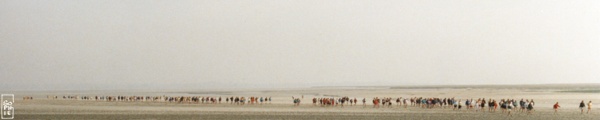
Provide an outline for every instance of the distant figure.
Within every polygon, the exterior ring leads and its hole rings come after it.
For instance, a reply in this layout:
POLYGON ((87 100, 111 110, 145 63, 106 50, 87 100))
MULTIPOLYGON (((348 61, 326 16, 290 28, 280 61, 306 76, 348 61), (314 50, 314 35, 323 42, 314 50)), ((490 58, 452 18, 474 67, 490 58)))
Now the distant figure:
POLYGON ((533 108, 533 104, 534 103, 530 102, 529 103, 527 106, 527 113, 528 115, 532 113, 533 108))
POLYGON ((588 109, 587 113, 588 115, 591 110, 592 105, 592 101, 589 101, 588 105, 588 109))
POLYGON ((453 110, 456 110, 458 107, 459 102, 455 100, 453 100, 453 110))
POLYGON ((376 108, 377 107, 377 103, 378 101, 376 96, 372 101, 372 102, 374 106, 372 107, 376 108))
POLYGON ((526 107, 526 103, 523 98, 519 101, 520 108, 521 106, 520 112, 523 112, 524 111, 526 107))
POLYGON ((480 106, 481 107, 481 111, 484 112, 485 110, 485 105, 486 103, 485 98, 483 98, 480 106))
POLYGON ((470 99, 466 99, 465 104, 466 109, 468 110, 472 108, 471 103, 472 105, 471 101, 472 103, 472 99, 468 100, 470 99))
POLYGON ((490 98, 488 102, 488 112, 492 112, 494 109, 494 103, 492 99, 490 98))
POLYGON ((508 104, 507 108, 508 116, 512 116, 511 111, 513 107, 514 106, 510 106, 510 104, 513 104, 513 101, 509 101, 508 104))
POLYGON ((560 106, 558 102, 556 102, 553 106, 554 111, 555 110, 554 114, 558 114, 557 113, 558 108, 560 108, 560 106))
POLYGON ((363 101, 363 106, 366 106, 366 98, 363 98, 362 103, 363 101))
POLYGON ((581 110, 581 114, 583 114, 583 109, 585 108, 585 104, 583 100, 582 100, 579 106, 580 110, 581 110))
POLYGON ((513 99, 511 102, 512 102, 514 107, 512 108, 517 109, 518 109, 519 102, 518 104, 517 101, 513 99))
POLYGON ((481 101, 479 98, 475 103, 474 105, 475 109, 474 107, 476 113, 477 112, 478 112, 480 108, 481 101))
POLYGON ((259 99, 261 105, 262 104, 264 99, 262 98, 264 97, 260 97, 259 99))
POLYGON ((239 97, 236 96, 234 100, 235 104, 239 104, 239 100, 240 101, 239 97))
POLYGON ((352 101, 352 99, 348 100, 350 102, 350 106, 352 106, 352 103, 354 103, 354 101, 352 101))
POLYGON ((462 108, 461 99, 459 99, 458 102, 458 110, 460 110, 462 108))
POLYGON ((297 98, 293 99, 294 106, 299 106, 300 104, 300 98, 297 98))
POLYGON ((408 102, 407 98, 404 98, 403 101, 404 108, 407 108, 407 100, 408 102))

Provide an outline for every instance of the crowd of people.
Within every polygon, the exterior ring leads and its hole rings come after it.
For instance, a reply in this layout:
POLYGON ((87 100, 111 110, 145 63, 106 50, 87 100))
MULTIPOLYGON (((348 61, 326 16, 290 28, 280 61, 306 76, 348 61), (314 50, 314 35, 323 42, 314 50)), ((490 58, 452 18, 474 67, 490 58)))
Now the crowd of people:
MULTIPOLYGON (((250 104, 256 104, 271 103, 272 100, 271 97, 257 97, 253 96, 249 97, 242 97, 234 96, 222 98, 222 97, 198 96, 82 96, 75 95, 71 96, 62 96, 62 99, 67 100, 82 100, 105 101, 112 101, 135 102, 158 102, 181 103, 198 103, 213 104, 222 103, 223 100, 227 103, 239 105, 250 104)), ((59 96, 48 96, 48 99, 59 99, 59 96)))
MULTIPOLYGON (((581 115, 582 113, 583 115, 584 109, 586 106, 583 100, 582 100, 579 106, 579 107, 581 110, 581 115)), ((592 101, 589 101, 587 105, 587 113, 588 115, 591 110, 592 105, 592 101)))
POLYGON ((343 107, 344 104, 347 104, 351 106, 354 105, 356 105, 358 101, 357 100, 356 98, 342 97, 335 99, 337 98, 327 98, 323 97, 325 98, 313 98, 312 101, 314 106, 317 106, 317 103, 320 106, 334 106, 341 105, 343 107))
MULTIPOLYGON (((396 98, 388 97, 373 97, 372 102, 373 108, 392 108, 394 99, 396 102, 396 106, 407 108, 408 106, 426 109, 432 109, 437 108, 446 109, 450 108, 453 110, 460 110, 464 109, 468 111, 479 112, 497 112, 498 108, 500 108, 501 113, 511 116, 516 112, 517 112, 529 115, 533 114, 534 110, 535 102, 533 99, 522 99, 518 100, 514 99, 493 99, 489 98, 467 99, 443 98, 432 98, 418 97, 406 98, 400 97, 396 98)), ((312 98, 312 102, 313 106, 322 106, 320 107, 333 106, 355 105, 358 103, 358 99, 345 96, 337 98, 333 97, 312 98)), ((587 114, 591 111, 592 102, 590 100, 587 104, 582 101, 579 107, 583 115, 584 109, 587 108, 587 114)), ((300 99, 293 97, 295 106, 300 105, 300 99)), ((560 106, 558 102, 552 107, 557 111, 560 106)), ((362 98, 362 102, 363 106, 366 106, 366 98, 362 98)))
MULTIPOLYGON (((464 109, 468 111, 479 112, 497 112, 498 107, 502 113, 511 116, 515 111, 529 115, 534 112, 535 101, 532 99, 522 99, 518 100, 514 99, 493 99, 489 98, 467 99, 443 98, 437 98, 415 97, 406 98, 400 97, 396 98, 388 97, 373 97, 372 102, 373 108, 393 108, 392 102, 395 101, 397 107, 403 108, 412 107, 427 109, 445 109, 460 110, 464 109)), ((183 103, 194 103, 215 104, 224 102, 231 104, 239 105, 250 104, 258 104, 271 103, 271 97, 254 97, 256 96, 244 97, 234 96, 222 98, 223 97, 197 96, 82 96, 75 95, 71 96, 62 96, 62 99, 69 100, 83 100, 106 101, 136 101, 147 102, 145 101, 156 102, 183 103)), ((357 106, 359 99, 346 96, 342 97, 330 97, 312 98, 312 102, 313 106, 329 107, 336 106, 344 107, 344 105, 351 106, 357 106)), ((588 110, 584 113, 590 113, 592 109, 592 100, 586 103, 582 100, 578 106, 583 115, 586 108, 588 110)), ((299 106, 303 97, 299 98, 292 96, 294 106, 299 106)), ((552 107, 557 115, 561 106, 556 102, 552 107)), ((362 106, 366 107, 367 98, 361 98, 362 106)), ((48 99, 59 99, 59 96, 48 96, 48 99)), ((24 100, 30 100, 34 97, 26 96, 25 95, 24 100)))
POLYGON ((25 96, 24 95, 23 100, 33 100, 33 97, 29 96, 25 96))
POLYGON ((272 100, 271 97, 248 97, 248 99, 245 97, 235 97, 235 99, 232 95, 232 97, 226 98, 226 102, 228 103, 242 105, 246 104, 246 100, 248 103, 249 104, 256 104, 271 103, 272 100))

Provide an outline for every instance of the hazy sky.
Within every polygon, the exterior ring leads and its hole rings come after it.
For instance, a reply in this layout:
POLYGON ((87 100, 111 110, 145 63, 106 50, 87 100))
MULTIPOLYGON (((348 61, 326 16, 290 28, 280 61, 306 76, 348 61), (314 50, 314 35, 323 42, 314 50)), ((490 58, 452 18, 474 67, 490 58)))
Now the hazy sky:
POLYGON ((573 0, 552 1, 548 0, 406 0, 300 0, 296 1, 280 0, 196 0, 192 1, 112 0, 0 0, 0 83, 0 90, 58 90, 75 89, 92 90, 125 89, 229 88, 275 88, 325 86, 490 84, 588 83, 600 83, 600 0, 583 1, 573 0))

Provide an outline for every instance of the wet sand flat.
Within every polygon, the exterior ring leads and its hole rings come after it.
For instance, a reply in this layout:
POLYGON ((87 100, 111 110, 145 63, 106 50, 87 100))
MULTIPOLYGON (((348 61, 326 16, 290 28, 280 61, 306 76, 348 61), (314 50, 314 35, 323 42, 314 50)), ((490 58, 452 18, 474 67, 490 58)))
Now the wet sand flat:
POLYGON ((472 110, 453 110, 450 108, 441 108, 427 109, 415 107, 410 107, 405 108, 396 106, 379 108, 375 108, 361 105, 353 106, 322 107, 309 104, 297 107, 291 105, 279 104, 249 105, 233 105, 224 103, 220 104, 203 104, 153 103, 146 104, 136 103, 126 103, 104 102, 92 104, 86 104, 93 101, 85 101, 55 100, 38 100, 34 101, 26 101, 30 105, 22 105, 18 107, 16 118, 21 119, 434 119, 438 120, 461 119, 503 119, 532 119, 536 120, 567 119, 596 119, 600 117, 597 113, 580 115, 577 109, 562 109, 558 115, 554 115, 552 110, 547 108, 539 108, 531 115, 516 111, 511 118, 499 110, 495 112, 476 112, 472 110))
POLYGON ((318 88, 296 89, 262 90, 251 90, 221 91, 217 92, 207 91, 146 92, 142 91, 103 92, 99 91, 91 92, 87 91, 71 92, 15 92, 17 99, 14 104, 16 114, 14 119, 408 119, 447 120, 466 119, 471 120, 475 119, 502 120, 508 119, 551 120, 559 119, 564 120, 574 119, 581 120, 597 120, 600 116, 599 109, 594 107, 591 114, 580 114, 577 107, 580 100, 600 102, 600 95, 596 93, 564 92, 558 92, 565 89, 536 89, 468 88, 414 88, 392 89, 381 87, 373 88, 318 88), (498 108, 496 112, 484 112, 464 109, 456 110, 449 108, 437 108, 429 109, 410 106, 406 108, 399 106, 394 102, 391 107, 374 108, 370 102, 373 97, 433 97, 462 99, 464 105, 464 99, 492 98, 497 100, 502 99, 534 99, 536 103, 535 111, 530 116, 514 108, 512 116, 508 116, 498 108), (136 101, 132 102, 120 101, 73 100, 53 99, 46 99, 46 95, 54 95, 58 96, 69 95, 91 96, 98 95, 136 95, 197 96, 225 97, 236 96, 248 96, 272 97, 273 101, 269 103, 236 105, 228 103, 224 100, 219 104, 187 103, 175 103, 152 101, 136 101), (354 106, 334 106, 324 107, 312 104, 311 99, 315 97, 339 97, 346 96, 360 100, 365 97, 368 101, 364 107, 361 102, 354 106), (301 106, 293 106, 292 97, 300 97, 304 95, 301 106), (562 107, 556 116, 551 106, 556 102, 560 102, 562 107), (17 98, 21 96, 34 96, 34 100, 22 100, 17 98))

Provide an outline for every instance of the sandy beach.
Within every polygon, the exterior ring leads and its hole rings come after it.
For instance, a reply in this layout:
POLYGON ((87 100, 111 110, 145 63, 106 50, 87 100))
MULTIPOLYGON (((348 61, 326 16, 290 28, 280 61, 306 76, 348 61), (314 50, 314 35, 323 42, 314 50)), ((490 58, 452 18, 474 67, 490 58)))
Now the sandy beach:
POLYGON ((78 101, 76 102, 38 100, 34 102, 26 102, 18 107, 16 118, 19 119, 534 119, 538 120, 545 119, 597 119, 600 115, 596 112, 592 114, 586 114, 582 115, 575 109, 562 109, 559 115, 553 115, 551 108, 538 108, 532 115, 516 112, 513 117, 508 117, 498 111, 494 113, 468 111, 464 110, 458 111, 454 111, 451 109, 426 109, 410 107, 408 108, 376 108, 359 106, 331 107, 314 107, 309 104, 298 107, 294 107, 290 105, 277 104, 257 105, 247 105, 241 106, 225 104, 211 105, 198 105, 151 103, 120 103, 100 102, 102 103, 78 101))
POLYGON ((537 88, 533 86, 526 86, 506 89, 489 86, 485 87, 462 86, 444 87, 439 86, 431 87, 424 87, 319 87, 300 89, 255 90, 186 91, 164 92, 122 91, 90 91, 20 92, 14 93, 17 97, 14 105, 16 114, 15 119, 535 119, 539 120, 560 119, 598 119, 600 115, 598 107, 593 109, 591 114, 580 114, 577 107, 580 100, 590 101, 600 101, 600 94, 593 92, 574 92, 574 90, 589 90, 589 88, 562 86, 537 88), (535 110, 531 116, 513 109, 513 116, 508 116, 500 111, 500 107, 496 112, 484 112, 464 109, 456 110, 449 108, 435 108, 431 109, 409 106, 405 108, 394 104, 390 107, 373 108, 371 101, 375 97, 438 97, 442 98, 449 97, 454 97, 458 99, 485 98, 500 99, 504 98, 515 99, 532 99, 536 101, 535 110), (224 100, 219 104, 185 103, 149 101, 116 101, 74 100, 65 100, 60 98, 64 95, 94 96, 99 95, 134 95, 199 96, 221 97, 232 96, 249 96, 272 97, 272 103, 236 105, 228 103, 224 100), (330 107, 314 106, 310 100, 314 97, 333 97, 337 98, 343 96, 360 99, 366 98, 368 102, 364 107, 361 102, 354 106, 336 106, 330 107), (556 116, 553 111, 552 105, 556 102, 560 102, 562 107, 556 116), (300 97, 304 96, 300 106, 293 106, 292 97, 300 97), (51 95, 62 96, 58 99, 47 99, 45 95, 51 95), (21 100, 22 96, 34 96, 34 100, 21 100))
POLYGON ((600 0, 316 0, 132 0, 1 0, 0 5, 0 92, 3 103, 0 120, 6 116, 16 119, 35 120, 39 119, 108 120, 148 119, 167 120, 291 119, 312 120, 316 119, 419 120, 600 120, 600 0), (486 105, 479 111, 468 109, 467 103, 486 105), (587 112, 588 103, 594 103, 590 114, 580 112, 580 102, 587 112), (513 104, 512 117, 503 111, 510 108, 508 104, 513 104), (226 101, 225 97, 245 103, 240 105, 226 101), (561 106, 556 115, 553 107, 556 102, 561 106), (489 112, 489 106, 496 107, 496 112, 489 112), (408 100, 407 107, 398 105, 408 100), (349 99, 358 104, 349 106, 349 99), (14 102, 4 101, 13 98, 14 102))

